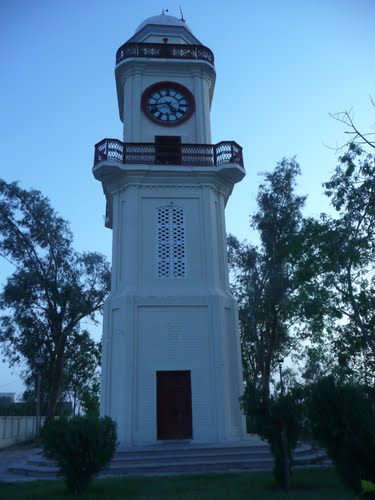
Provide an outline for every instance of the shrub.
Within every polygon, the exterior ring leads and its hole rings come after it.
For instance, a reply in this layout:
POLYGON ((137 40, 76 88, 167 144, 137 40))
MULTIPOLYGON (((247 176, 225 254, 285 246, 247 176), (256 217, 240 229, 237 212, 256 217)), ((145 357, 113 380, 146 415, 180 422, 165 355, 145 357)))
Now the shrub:
POLYGON ((361 492, 361 479, 373 482, 375 481, 374 459, 375 455, 375 414, 374 403, 371 399, 370 394, 360 387, 349 384, 339 384, 331 376, 321 380, 312 386, 311 392, 308 402, 308 414, 311 424, 311 428, 316 441, 326 450, 329 457, 335 464, 338 472, 343 482, 356 492, 361 492))
POLYGON ((116 423, 108 417, 99 419, 91 416, 77 416, 68 420, 64 418, 48 422, 41 431, 41 437, 44 453, 47 457, 55 460, 70 492, 77 494, 81 493, 88 485, 91 479, 102 470, 113 457, 116 449, 116 423))
POLYGON ((297 445, 301 429, 300 408, 293 394, 289 393, 273 399, 270 409, 270 417, 267 432, 267 439, 269 443, 271 451, 275 458, 274 473, 276 479, 283 489, 289 491, 290 479, 292 472, 293 457, 292 455, 293 451, 297 445))
POLYGON ((274 475, 277 482, 285 491, 289 490, 293 461, 292 453, 297 444, 302 427, 302 405, 300 396, 298 389, 291 389, 284 395, 274 395, 269 398, 267 402, 262 401, 261 392, 249 383, 246 389, 245 394, 242 399, 242 407, 247 417, 248 424, 254 432, 267 441, 269 445, 275 461, 274 470, 274 475))

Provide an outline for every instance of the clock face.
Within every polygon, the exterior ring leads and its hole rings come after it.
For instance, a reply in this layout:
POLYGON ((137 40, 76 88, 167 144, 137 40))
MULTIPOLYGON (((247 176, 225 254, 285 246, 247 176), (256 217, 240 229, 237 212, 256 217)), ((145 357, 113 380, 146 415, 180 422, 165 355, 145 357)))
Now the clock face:
POLYGON ((194 97, 189 90, 180 84, 172 82, 160 82, 147 88, 143 93, 141 103, 143 111, 149 119, 162 125, 171 126, 179 124, 185 121, 191 116, 194 111, 195 107, 194 97))

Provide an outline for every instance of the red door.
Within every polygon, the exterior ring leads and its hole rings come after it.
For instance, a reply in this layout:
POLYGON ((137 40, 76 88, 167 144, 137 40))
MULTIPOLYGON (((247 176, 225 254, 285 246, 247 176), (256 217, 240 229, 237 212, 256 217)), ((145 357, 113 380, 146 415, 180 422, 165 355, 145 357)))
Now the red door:
POLYGON ((190 371, 157 371, 157 440, 180 439, 188 439, 192 438, 192 415, 191 392, 191 382, 190 371))

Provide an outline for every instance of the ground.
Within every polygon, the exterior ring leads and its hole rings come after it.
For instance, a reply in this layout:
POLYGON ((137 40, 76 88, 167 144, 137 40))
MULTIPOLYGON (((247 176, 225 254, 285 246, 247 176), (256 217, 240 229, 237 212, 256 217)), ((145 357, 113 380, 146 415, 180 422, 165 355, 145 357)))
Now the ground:
MULTIPOLYGON (((194 500, 200 499, 215 500, 233 499, 272 500, 284 499, 295 500, 340 500, 353 499, 353 493, 343 487, 332 469, 316 469, 312 470, 300 470, 295 473, 289 495, 280 491, 276 486, 270 472, 263 472, 212 474, 166 477, 128 477, 124 478, 95 480, 90 486, 86 493, 79 498, 85 499, 120 499, 127 498, 131 499, 194 500)), ((68 494, 62 481, 33 481, 25 483, 8 483, 0 482, 0 496, 2 500, 33 499, 52 499, 77 498, 68 494)))
MULTIPOLYGON (((353 499, 354 494, 342 486, 333 468, 316 466, 311 468, 297 469, 293 474, 291 491, 288 495, 282 492, 276 487, 271 472, 254 472, 211 474, 194 474, 186 476, 142 477, 127 477, 102 479, 93 481, 86 494, 81 496, 82 499, 118 499, 122 498, 137 499, 171 499, 211 500, 228 499, 239 500, 243 499, 262 500, 274 500, 281 499, 300 500, 321 499, 338 500, 353 499)), ((8 464, 24 459, 28 454, 35 453, 35 447, 31 444, 25 444, 0 451, 0 496, 1 500, 69 498, 64 483, 60 480, 41 480, 37 481, 11 475, 6 472, 8 464)))

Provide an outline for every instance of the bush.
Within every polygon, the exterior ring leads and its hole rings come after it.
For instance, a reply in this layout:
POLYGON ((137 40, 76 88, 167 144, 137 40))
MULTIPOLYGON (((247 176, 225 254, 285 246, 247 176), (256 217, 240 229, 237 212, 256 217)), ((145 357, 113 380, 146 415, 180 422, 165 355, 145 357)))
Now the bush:
POLYGON ((269 443, 271 451, 275 459, 274 474, 277 481, 285 491, 289 491, 290 479, 292 473, 293 457, 292 453, 297 445, 301 429, 300 408, 292 392, 287 394, 273 399, 270 409, 270 415, 267 432, 267 439, 269 443))
POLYGON ((312 386, 311 392, 308 402, 308 414, 311 424, 311 429, 316 440, 326 451, 331 460, 335 463, 338 472, 344 484, 357 492, 361 491, 361 479, 375 482, 374 460, 375 454, 375 412, 374 403, 371 399, 371 394, 360 387, 349 384, 339 384, 331 376, 321 380, 312 386))
POLYGON ((261 392, 249 383, 246 388, 245 394, 242 399, 242 407, 247 417, 248 424, 253 431, 268 442, 275 461, 274 470, 274 475, 277 482, 285 491, 289 490, 293 461, 292 453, 298 442, 299 435, 302 428, 302 406, 301 395, 297 389, 291 389, 284 395, 274 395, 269 398, 267 402, 262 401, 261 392))
POLYGON ((88 485, 93 476, 99 473, 113 457, 116 449, 116 423, 108 417, 99 419, 91 416, 77 416, 68 420, 64 418, 48 422, 41 431, 41 437, 44 453, 47 457, 55 460, 70 492, 76 494, 81 493, 88 485))

